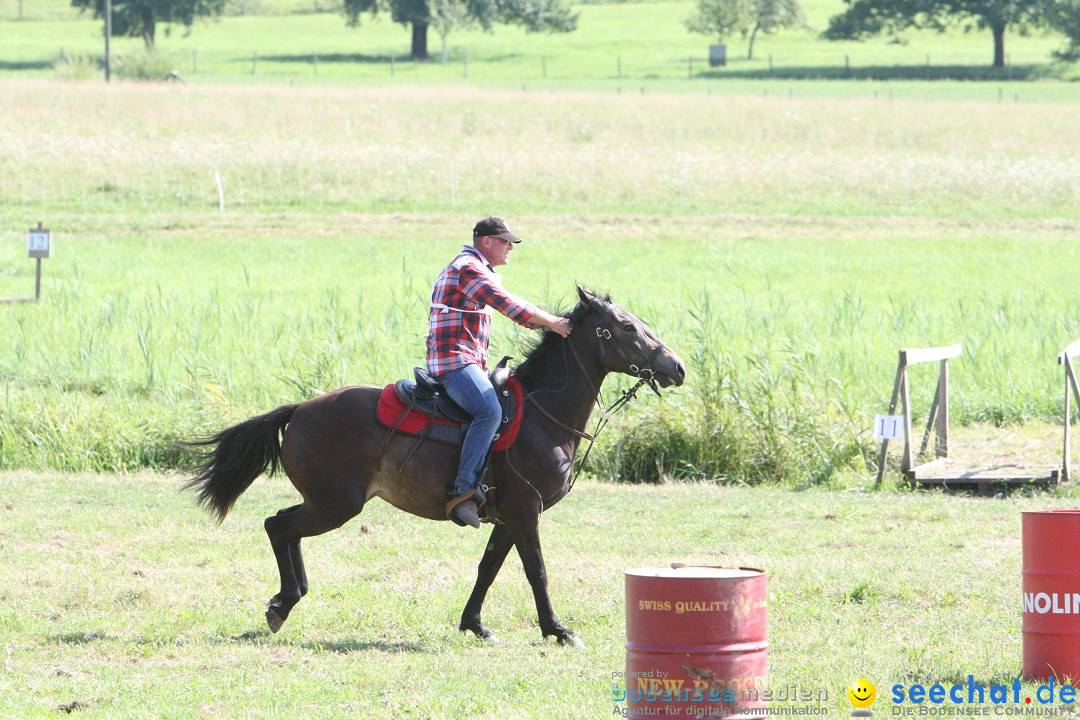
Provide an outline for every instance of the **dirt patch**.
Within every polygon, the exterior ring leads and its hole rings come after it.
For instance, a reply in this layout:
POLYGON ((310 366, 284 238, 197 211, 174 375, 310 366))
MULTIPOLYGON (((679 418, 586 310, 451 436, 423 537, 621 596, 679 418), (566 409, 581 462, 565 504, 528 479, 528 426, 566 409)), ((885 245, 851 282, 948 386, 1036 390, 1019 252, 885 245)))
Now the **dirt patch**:
MULTIPOLYGON (((1002 429, 985 423, 950 430, 949 457, 934 459, 932 438, 926 456, 915 458, 916 466, 933 460, 932 477, 977 479, 981 477, 1035 477, 1049 476, 1052 471, 1061 469, 1062 461, 1061 447, 1063 430, 1059 425, 1030 423, 1020 427, 1002 429)), ((913 441, 922 443, 921 431, 915 434, 913 441)))

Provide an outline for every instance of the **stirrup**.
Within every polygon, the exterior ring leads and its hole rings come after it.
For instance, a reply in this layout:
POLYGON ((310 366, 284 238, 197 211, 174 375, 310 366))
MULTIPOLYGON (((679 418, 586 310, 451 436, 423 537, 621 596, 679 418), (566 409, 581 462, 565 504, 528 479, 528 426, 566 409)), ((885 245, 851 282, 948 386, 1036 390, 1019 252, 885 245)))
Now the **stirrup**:
POLYGON ((476 502, 477 491, 475 487, 450 499, 445 508, 447 517, 457 525, 463 527, 468 525, 478 529, 480 525, 479 514, 479 507, 476 502), (458 509, 465 518, 459 518, 457 513, 458 509))

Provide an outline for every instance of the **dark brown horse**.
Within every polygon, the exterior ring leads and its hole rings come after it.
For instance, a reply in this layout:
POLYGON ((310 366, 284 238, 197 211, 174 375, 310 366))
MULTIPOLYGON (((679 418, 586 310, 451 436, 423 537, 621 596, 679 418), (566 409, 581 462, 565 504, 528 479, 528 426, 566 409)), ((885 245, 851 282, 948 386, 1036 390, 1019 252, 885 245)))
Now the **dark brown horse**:
MULTIPOLYGON (((279 462, 304 501, 267 518, 264 524, 276 557, 281 581, 280 591, 270 600, 265 618, 275 633, 309 588, 300 546, 300 540, 336 529, 360 512, 371 497, 379 497, 402 510, 424 518, 445 521, 444 505, 457 468, 457 449, 429 441, 400 469, 417 439, 396 435, 379 455, 387 432, 375 419, 380 388, 350 386, 299 404, 283 406, 192 444, 207 447, 197 474, 186 486, 198 491, 198 501, 223 519, 239 496, 269 467, 272 475, 279 462)), ((498 490, 497 519, 478 569, 478 578, 461 617, 460 629, 492 641, 495 635, 481 623, 481 603, 512 546, 516 546, 534 595, 542 636, 554 635, 560 643, 581 644, 574 632, 559 622, 550 603, 538 529, 539 515, 568 494, 573 474, 574 458, 603 380, 611 372, 626 373, 667 387, 684 383, 683 361, 632 315, 609 300, 578 289, 580 301, 569 316, 574 328, 568 339, 548 330, 515 372, 527 397, 517 441, 505 452, 492 454, 492 478, 498 490)))

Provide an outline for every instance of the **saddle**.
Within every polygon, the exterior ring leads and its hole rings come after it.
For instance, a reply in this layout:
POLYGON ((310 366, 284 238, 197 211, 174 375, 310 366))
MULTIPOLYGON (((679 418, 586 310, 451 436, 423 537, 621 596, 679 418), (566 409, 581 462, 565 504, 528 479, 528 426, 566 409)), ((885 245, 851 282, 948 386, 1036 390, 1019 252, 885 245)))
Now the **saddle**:
MULTIPOLYGON (((391 437, 395 434, 415 435, 419 439, 397 471, 402 470, 423 442, 431 440, 460 448, 472 419, 470 415, 450 398, 441 384, 423 368, 414 368, 415 380, 405 379, 384 387, 376 408, 376 420, 389 430, 379 453, 381 457, 391 437)), ((495 436, 492 451, 503 452, 513 444, 520 426, 523 394, 520 384, 506 365, 511 356, 505 356, 489 374, 502 410, 502 424, 495 436)))
MULTIPOLYGON (((402 402, 424 414, 439 419, 452 421, 466 429, 471 422, 472 416, 451 399, 440 382, 425 369, 416 366, 414 370, 414 380, 402 379, 395 384, 395 391, 402 402)), ((488 375, 489 379, 496 392, 503 411, 504 424, 508 422, 509 396, 506 388, 510 378, 510 372, 506 364, 512 356, 505 356, 488 375)))

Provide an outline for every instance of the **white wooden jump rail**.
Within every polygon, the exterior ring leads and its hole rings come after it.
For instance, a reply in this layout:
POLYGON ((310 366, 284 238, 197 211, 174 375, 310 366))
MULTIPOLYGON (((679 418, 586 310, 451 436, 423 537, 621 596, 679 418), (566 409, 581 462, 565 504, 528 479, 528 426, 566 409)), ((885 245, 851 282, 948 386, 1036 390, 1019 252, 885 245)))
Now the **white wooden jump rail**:
MULTIPOLYGON (((901 461, 901 473, 913 484, 951 488, 973 488, 984 492, 992 485, 1023 485, 1057 483, 1061 478, 1069 480, 1071 460, 1070 444, 1071 436, 1071 399, 1075 398, 1080 409, 1080 390, 1071 360, 1080 352, 1080 339, 1068 346, 1058 357, 1058 362, 1065 367, 1065 393, 1064 436, 1062 463, 1060 468, 1051 468, 1045 475, 1025 468, 1015 473, 1001 472, 1006 469, 950 471, 948 477, 944 477, 945 462, 950 457, 948 431, 948 360, 962 354, 962 344, 940 347, 906 349, 899 351, 899 363, 888 415, 896 413, 898 401, 902 401, 904 424, 904 449, 901 461), (912 443, 911 403, 907 369, 912 364, 939 361, 940 367, 937 388, 919 450, 920 457, 926 453, 931 430, 935 431, 934 459, 916 466, 912 443)), ((885 438, 882 442, 876 483, 880 484, 883 476, 889 440, 885 438)))
POLYGON ((1070 442, 1071 438, 1071 409, 1070 404, 1071 396, 1076 398, 1078 408, 1080 408, 1080 389, 1078 385, 1072 362, 1072 358, 1080 351, 1080 339, 1074 341, 1063 350, 1058 357, 1058 363, 1064 366, 1065 374, 1064 425, 1063 460, 1061 474, 1062 481, 1068 482, 1070 478, 1071 456, 1070 442))
MULTIPOLYGON (((941 361, 936 394, 928 418, 927 426, 920 451, 925 452, 930 430, 936 427, 935 457, 948 457, 948 360, 962 354, 962 344, 944 347, 903 349, 899 351, 899 363, 889 408, 889 416, 895 413, 898 399, 902 398, 904 422, 904 448, 901 464, 901 472, 909 477, 914 468, 911 441, 912 434, 910 393, 907 370, 910 365, 926 362, 941 361)), ((882 442, 879 458, 879 468, 876 482, 880 485, 883 475, 889 439, 882 442)))

